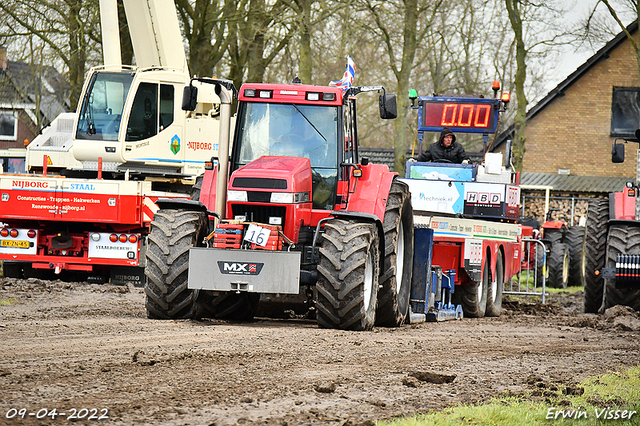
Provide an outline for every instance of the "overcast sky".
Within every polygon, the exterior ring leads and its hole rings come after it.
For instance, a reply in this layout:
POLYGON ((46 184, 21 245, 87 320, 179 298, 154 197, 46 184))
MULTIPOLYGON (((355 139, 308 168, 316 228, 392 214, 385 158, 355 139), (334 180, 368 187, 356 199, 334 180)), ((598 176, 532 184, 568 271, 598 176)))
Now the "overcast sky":
MULTIPOLYGON (((557 67, 549 73, 549 82, 546 88, 550 91, 554 88, 594 54, 599 49, 606 44, 606 41, 602 41, 591 45, 585 43, 581 46, 567 46, 561 49, 562 51, 557 67)), ((570 10, 565 14, 568 25, 577 25, 581 22, 586 20, 598 0, 564 0, 565 5, 570 10)), ((624 12, 628 9, 624 5, 625 1, 613 0, 612 4, 616 5, 617 9, 624 24, 627 25, 633 21, 633 15, 624 12)), ((604 5, 600 4, 596 11, 599 16, 608 20, 612 29, 618 34, 619 28, 611 18, 608 11, 604 5)))

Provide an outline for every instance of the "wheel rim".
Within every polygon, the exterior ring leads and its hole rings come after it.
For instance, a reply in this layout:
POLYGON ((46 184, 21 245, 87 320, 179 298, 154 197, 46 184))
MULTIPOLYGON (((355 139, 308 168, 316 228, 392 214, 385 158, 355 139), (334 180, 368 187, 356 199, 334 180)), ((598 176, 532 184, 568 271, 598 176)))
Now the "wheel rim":
POLYGON ((371 304, 373 280, 373 256, 370 250, 367 256, 367 260, 365 268, 364 283, 364 305, 365 311, 368 311, 370 304, 371 304))
POLYGON ((404 257, 404 230, 403 226, 402 221, 400 221, 398 233, 397 249, 396 258, 396 272, 395 276, 396 280, 396 295, 400 292, 403 277, 404 257))

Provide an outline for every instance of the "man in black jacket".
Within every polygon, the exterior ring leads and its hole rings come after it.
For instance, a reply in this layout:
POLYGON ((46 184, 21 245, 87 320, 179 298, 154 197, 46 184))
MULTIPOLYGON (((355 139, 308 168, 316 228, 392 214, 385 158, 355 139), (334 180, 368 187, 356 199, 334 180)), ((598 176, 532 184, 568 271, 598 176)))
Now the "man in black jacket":
POLYGON ((417 161, 422 162, 429 162, 427 161, 438 162, 462 163, 466 164, 469 163, 469 158, 464 148, 460 143, 456 142, 456 136, 449 128, 445 127, 441 133, 438 142, 431 144, 428 149, 418 156, 417 161))

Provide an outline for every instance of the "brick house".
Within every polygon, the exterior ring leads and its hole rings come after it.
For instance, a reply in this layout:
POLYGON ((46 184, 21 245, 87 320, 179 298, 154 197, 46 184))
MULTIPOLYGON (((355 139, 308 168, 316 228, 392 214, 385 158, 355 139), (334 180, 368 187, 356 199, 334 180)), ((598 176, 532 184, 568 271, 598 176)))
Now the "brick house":
MULTIPOLYGON (((612 164, 611 159, 611 145, 616 137, 631 136, 638 125, 640 114, 640 75, 634 49, 622 31, 550 92, 527 113, 526 150, 523 160, 523 172, 556 173, 584 176, 617 176, 634 178, 636 174, 636 144, 627 144, 626 161, 622 164, 612 164)), ((512 126, 496 139, 495 150, 501 150, 504 142, 514 136, 512 126)), ((627 29, 632 35, 637 33, 639 25, 635 21, 627 29)))
MULTIPOLYGON (((526 143, 521 181, 525 185, 547 185, 553 187, 552 196, 577 199, 602 196, 611 191, 620 191, 628 180, 635 181, 637 164, 637 143, 626 143, 625 163, 615 164, 611 161, 611 146, 616 138, 630 137, 640 125, 640 76, 634 48, 622 31, 578 68, 527 112, 526 143)), ((513 138, 513 125, 496 138, 493 151, 503 151, 506 140, 513 138)), ((628 31, 637 37, 639 23, 635 22, 626 27, 628 31)), ((538 196, 542 194, 534 191, 524 191, 524 195, 538 196)))
POLYGON ((68 86, 63 77, 53 67, 47 66, 37 67, 26 63, 8 60, 6 49, 0 45, 0 149, 13 148, 23 148, 26 141, 31 141, 39 132, 42 126, 46 125, 54 119, 59 113, 68 111, 68 86))

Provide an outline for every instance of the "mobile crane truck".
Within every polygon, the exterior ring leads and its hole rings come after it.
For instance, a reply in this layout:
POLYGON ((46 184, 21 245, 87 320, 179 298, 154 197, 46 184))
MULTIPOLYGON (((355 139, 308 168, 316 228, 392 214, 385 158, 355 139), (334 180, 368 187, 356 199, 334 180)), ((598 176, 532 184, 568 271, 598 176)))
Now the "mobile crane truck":
MULTIPOLYGON (((216 166, 205 172, 198 200, 158 200, 159 210, 152 221, 147 254, 146 306, 148 317, 161 319, 211 317, 236 320, 252 319, 264 297, 287 295, 304 299, 321 327, 366 330, 376 325, 395 326, 421 315, 433 319, 460 318, 463 310, 452 305, 449 295, 459 286, 465 313, 471 316, 500 315, 502 280, 514 274, 520 261, 517 218, 519 198, 518 187, 510 184, 513 174, 502 170, 476 183, 476 165, 456 169, 464 178, 437 182, 421 179, 400 179, 384 165, 373 164, 359 156, 356 114, 356 94, 373 90, 382 92, 379 98, 381 119, 396 118, 395 95, 386 94, 382 86, 353 87, 344 92, 339 88, 298 84, 244 84, 239 91, 238 112, 231 153, 227 152, 228 143, 221 138, 216 166), (414 244, 414 215, 426 198, 419 195, 422 189, 431 197, 449 199, 452 186, 479 196, 456 204, 454 211, 452 201, 432 216, 415 216, 421 225, 414 244), (491 179, 510 180, 495 184, 491 179), (457 217, 464 213, 476 219, 457 217)), ((478 108, 475 128, 495 131, 500 100, 466 101, 459 109, 467 120, 469 107, 478 108)), ((182 106, 187 107, 198 94, 195 89, 185 95, 182 106)), ((409 172, 413 173, 424 164, 417 163, 409 172)), ((428 105, 421 100, 420 110, 428 105)))
POLYGON ((221 97, 229 98, 232 85, 222 81, 216 93, 210 84, 203 85, 196 105, 188 112, 182 111, 180 102, 185 85, 196 87, 202 83, 190 78, 173 0, 124 1, 137 67, 121 65, 116 0, 101 0, 100 5, 105 65, 91 70, 84 84, 77 112, 62 115, 27 147, 27 169, 41 174, 0 174, 0 255, 5 276, 47 276, 68 271, 79 280, 87 276, 102 280, 110 276, 113 283, 131 281, 142 286, 144 280, 145 238, 157 207, 153 202, 160 197, 190 198, 196 178, 204 172, 204 163, 217 153, 217 140, 222 111, 229 111, 221 106, 221 97))

